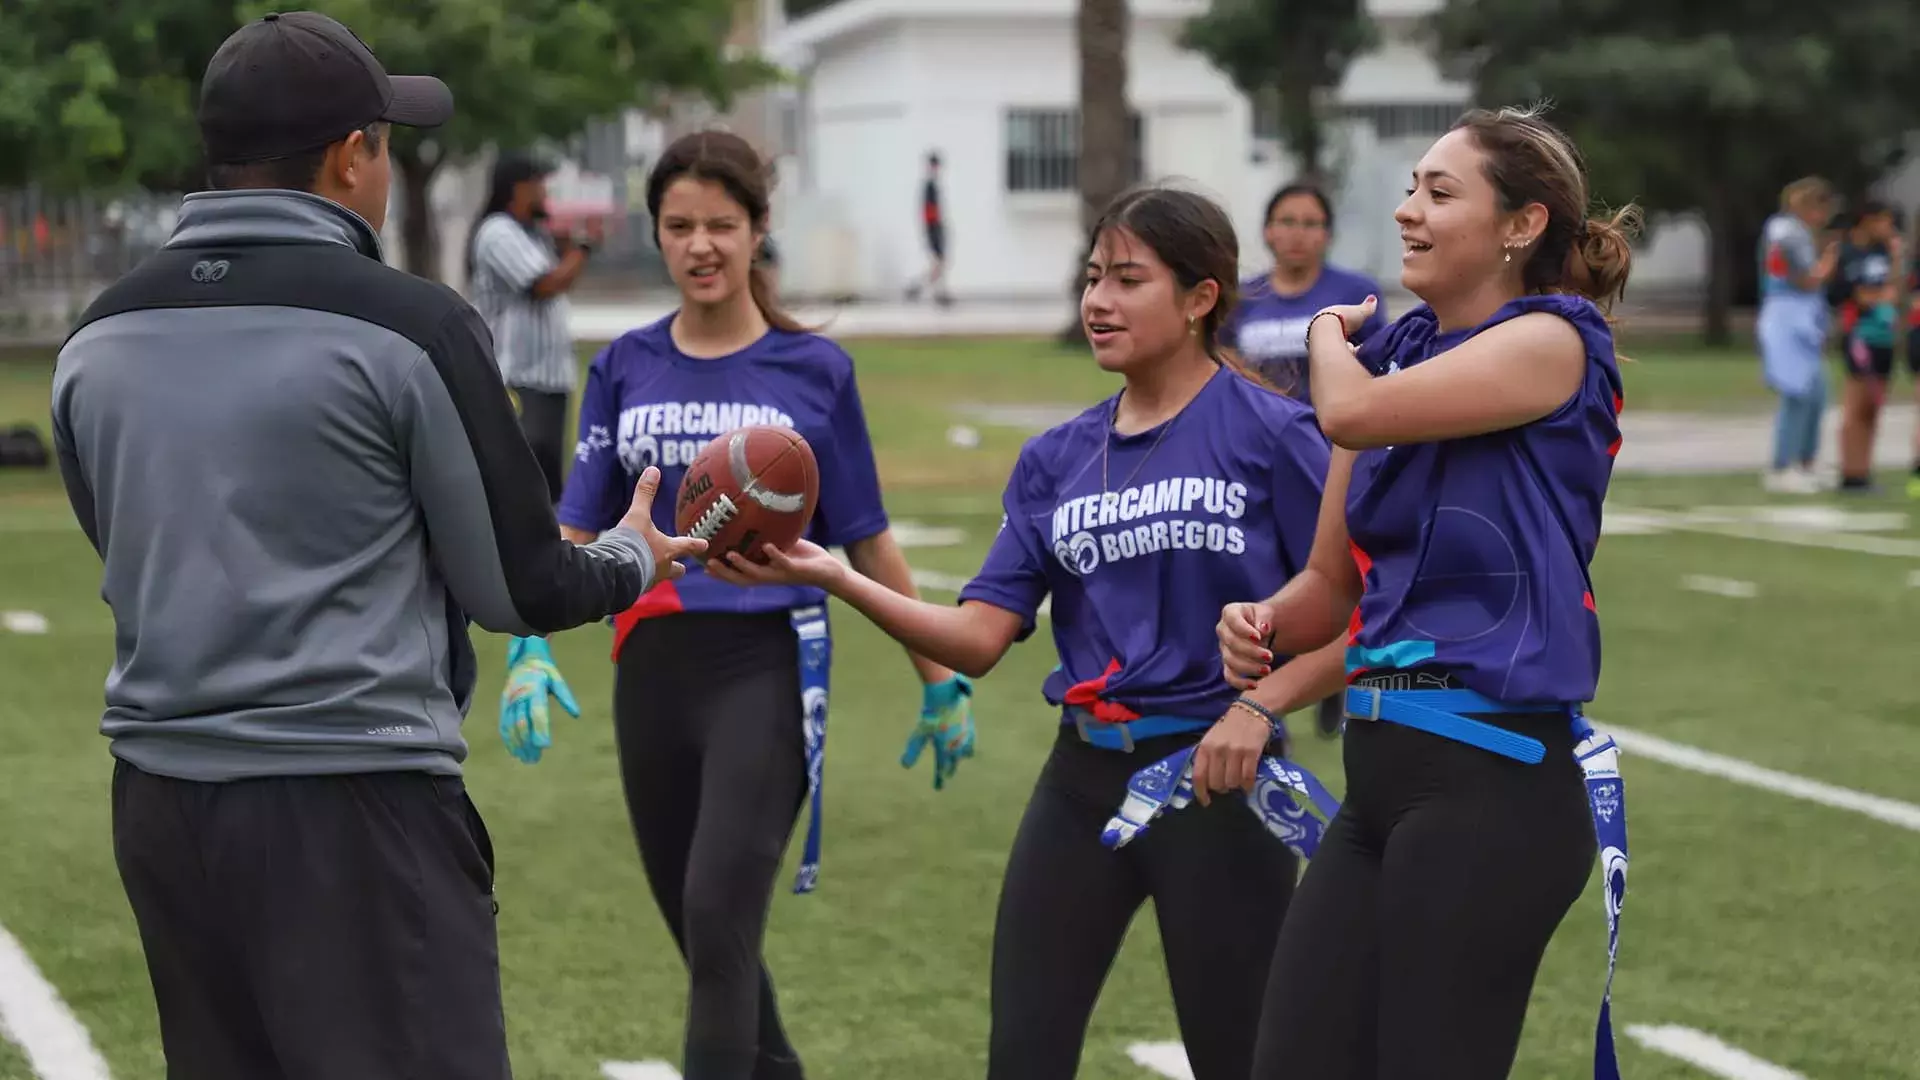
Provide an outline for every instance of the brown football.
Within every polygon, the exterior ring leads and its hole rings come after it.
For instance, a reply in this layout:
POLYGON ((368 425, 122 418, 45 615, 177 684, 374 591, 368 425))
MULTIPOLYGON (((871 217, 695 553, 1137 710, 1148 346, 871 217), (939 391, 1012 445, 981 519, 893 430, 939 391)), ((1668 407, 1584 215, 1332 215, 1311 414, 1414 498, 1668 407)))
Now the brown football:
POLYGON ((797 432, 782 426, 747 426, 727 432, 710 441, 688 466, 676 497, 675 516, 676 532, 708 541, 707 558, 719 558, 734 550, 758 563, 766 563, 762 547, 770 543, 783 551, 800 538, 808 527, 817 502, 819 482, 817 462, 807 441, 797 432))

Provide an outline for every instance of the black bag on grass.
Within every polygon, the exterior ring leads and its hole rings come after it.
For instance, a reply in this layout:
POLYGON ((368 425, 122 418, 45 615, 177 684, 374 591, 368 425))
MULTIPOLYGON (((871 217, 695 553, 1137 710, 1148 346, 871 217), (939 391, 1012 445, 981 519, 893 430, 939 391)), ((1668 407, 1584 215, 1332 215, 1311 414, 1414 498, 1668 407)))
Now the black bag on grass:
POLYGON ((50 462, 50 453, 47 445, 37 428, 27 424, 18 424, 0 432, 0 468, 47 468, 50 462))

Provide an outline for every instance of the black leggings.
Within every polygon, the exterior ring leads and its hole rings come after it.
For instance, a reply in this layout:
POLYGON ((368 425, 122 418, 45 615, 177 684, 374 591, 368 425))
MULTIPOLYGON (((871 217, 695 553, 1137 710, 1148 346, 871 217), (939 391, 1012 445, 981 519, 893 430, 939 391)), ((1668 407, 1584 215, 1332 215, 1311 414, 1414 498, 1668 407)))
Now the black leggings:
POLYGON ((776 996, 760 952, 776 879, 806 788, 797 646, 787 613, 768 614, 684 613, 641 621, 624 643, 617 665, 614 704, 617 745, 629 814, 653 895, 691 972, 683 1072, 687 1080, 795 1080, 803 1073, 782 1026, 776 996))
POLYGON ((1571 755, 1574 742, 1567 718, 1491 716, 1480 719, 1534 736, 1546 746, 1545 760, 1531 766, 1390 722, 1349 721, 1343 738, 1348 794, 1305 874, 1277 948, 1265 1000, 1253 1080, 1497 1080, 1508 1075, 1519 1043, 1533 981, 1550 938, 1586 885, 1597 852, 1582 773, 1571 755))
POLYGON ((568 398, 567 393, 515 388, 514 392, 520 400, 519 422, 524 435, 533 451, 549 490, 550 501, 557 503, 563 490, 564 466, 568 456, 567 416, 568 398))
POLYGON ((1116 852, 1101 845, 1100 832, 1120 805, 1131 773, 1195 740, 1191 735, 1144 740, 1132 754, 1091 747, 1065 728, 1036 784, 1009 857, 996 923, 991 982, 992 1016, 988 1080, 1067 1080, 1076 1074, 1090 1015, 1132 918, 1144 900, 1153 898, 1182 1039, 1197 1080, 1247 1080, 1269 960, 1296 879, 1298 859, 1260 824, 1238 792, 1164 814, 1143 834, 1116 852))

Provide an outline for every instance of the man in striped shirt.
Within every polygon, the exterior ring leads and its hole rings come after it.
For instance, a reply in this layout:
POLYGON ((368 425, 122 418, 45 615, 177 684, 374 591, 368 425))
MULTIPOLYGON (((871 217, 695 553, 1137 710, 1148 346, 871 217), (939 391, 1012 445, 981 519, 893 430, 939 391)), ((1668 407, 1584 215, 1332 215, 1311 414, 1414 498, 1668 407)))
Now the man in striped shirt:
POLYGON ((566 292, 576 283, 599 236, 600 221, 590 220, 586 241, 551 237, 541 228, 547 218, 545 179, 550 170, 531 158, 510 154, 497 161, 487 202, 475 224, 469 247, 469 293, 491 331, 502 378, 517 399, 521 427, 538 460, 553 502, 562 491, 569 395, 575 390, 577 375, 566 292))

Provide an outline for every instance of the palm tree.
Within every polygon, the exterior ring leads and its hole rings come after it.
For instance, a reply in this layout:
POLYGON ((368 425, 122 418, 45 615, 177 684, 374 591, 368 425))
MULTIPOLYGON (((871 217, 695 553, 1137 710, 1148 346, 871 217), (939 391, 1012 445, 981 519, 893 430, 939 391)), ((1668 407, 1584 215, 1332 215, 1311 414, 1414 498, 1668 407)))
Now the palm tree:
MULTIPOLYGON (((1079 0, 1076 24, 1080 67, 1080 95, 1077 175, 1081 201, 1082 233, 1090 229, 1108 204, 1134 180, 1130 166, 1136 155, 1126 93, 1128 73, 1127 49, 1132 31, 1128 0, 1079 0)), ((1083 272, 1079 251, 1075 252, 1073 280, 1074 316, 1061 335, 1062 341, 1084 343, 1084 333, 1077 310, 1083 272)))

